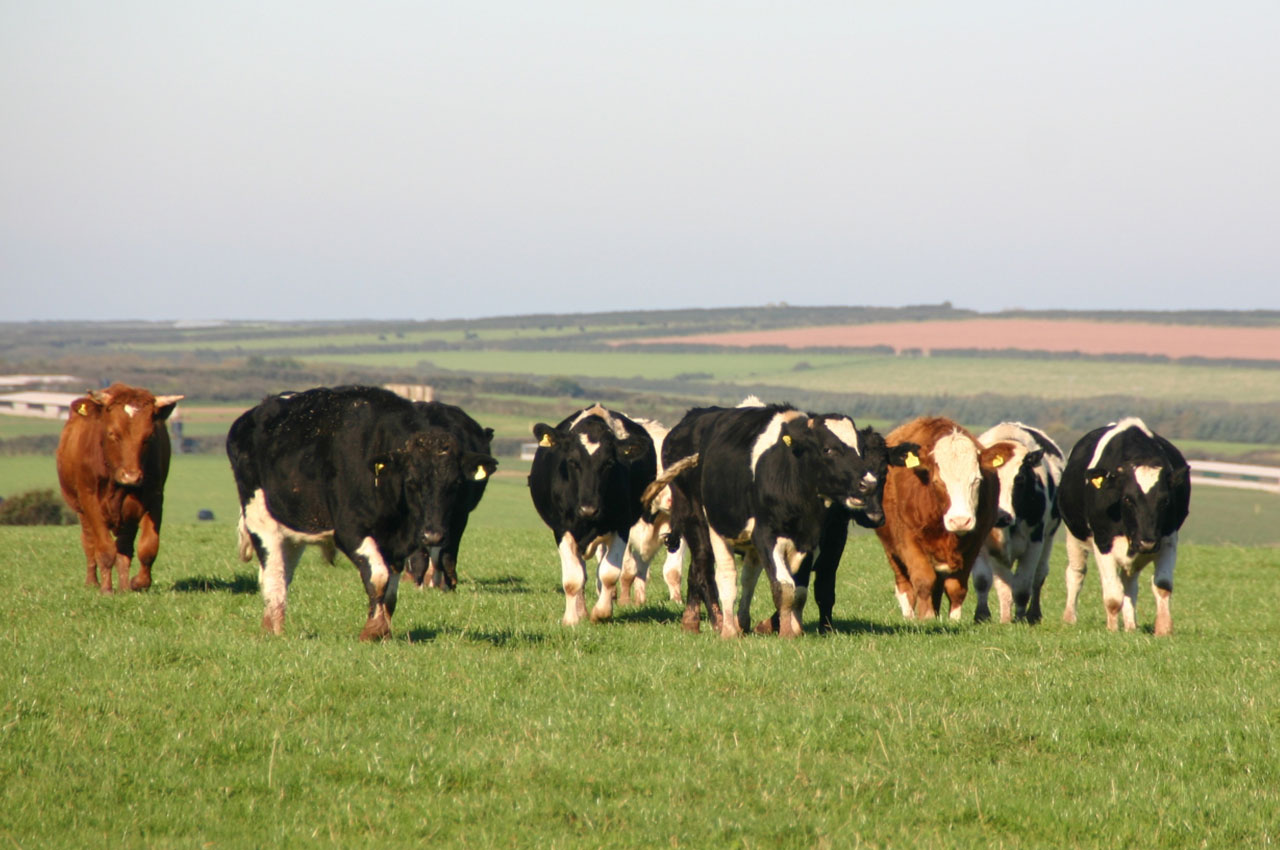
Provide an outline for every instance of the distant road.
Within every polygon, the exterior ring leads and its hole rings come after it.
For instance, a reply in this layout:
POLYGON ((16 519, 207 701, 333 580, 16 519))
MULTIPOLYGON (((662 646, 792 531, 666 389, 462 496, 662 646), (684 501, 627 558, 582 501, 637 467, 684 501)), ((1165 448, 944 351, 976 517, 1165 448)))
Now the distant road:
POLYGON ((1011 349, 1098 354, 1132 354, 1163 355, 1173 358, 1196 356, 1217 359, 1280 360, 1280 327, 1225 327, 1040 319, 967 319, 794 328, 749 332, 653 337, 626 341, 630 344, 663 343, 741 346, 773 345, 793 348, 890 346, 899 352, 905 349, 1011 349))

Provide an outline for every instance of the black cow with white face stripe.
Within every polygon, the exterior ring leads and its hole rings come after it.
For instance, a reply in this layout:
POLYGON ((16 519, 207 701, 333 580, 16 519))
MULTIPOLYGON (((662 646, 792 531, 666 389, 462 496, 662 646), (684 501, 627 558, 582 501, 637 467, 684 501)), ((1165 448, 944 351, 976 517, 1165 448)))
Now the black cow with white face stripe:
POLYGON ((539 442, 528 478, 531 496, 537 512, 553 533, 561 557, 562 581, 566 602, 563 625, 576 625, 585 614, 586 558, 598 556, 598 599, 590 614, 593 622, 608 618, 612 613, 615 589, 620 578, 630 530, 643 514, 639 497, 656 476, 657 461, 652 439, 643 427, 622 414, 597 404, 572 414, 554 427, 541 422, 533 428, 539 442))
POLYGON ((1085 434, 1072 450, 1065 467, 1060 494, 1060 510, 1068 531, 1066 585, 1067 595, 1063 621, 1075 623, 1078 594, 1086 569, 1088 553, 1091 549, 1097 562, 1109 629, 1115 630, 1121 616, 1126 630, 1134 630, 1139 572, 1150 562, 1155 564, 1152 586, 1156 604, 1155 634, 1171 634, 1170 598, 1172 591, 1178 532, 1189 512, 1190 491, 1189 466, 1180 452, 1167 440, 1151 431, 1139 418, 1128 418, 1085 434))
POLYGON ((230 428, 226 446, 241 504, 240 527, 243 550, 257 551, 264 607, 263 629, 278 634, 283 631, 287 589, 306 543, 331 543, 357 565, 369 599, 368 619, 359 637, 364 641, 388 636, 401 572, 410 555, 440 544, 448 533, 451 508, 465 482, 487 477, 496 467, 496 460, 487 454, 467 450, 450 431, 424 423, 412 402, 379 387, 347 386, 273 395, 240 416, 230 428))
POLYGON ((996 588, 1002 624, 1015 620, 1037 623, 1042 619, 1040 599, 1042 587, 1048 572, 1054 537, 1060 524, 1058 493, 1065 459, 1057 444, 1041 430, 1016 422, 1002 422, 983 433, 978 439, 985 448, 1002 445, 1005 451, 993 457, 1000 488, 996 524, 975 561, 971 577, 977 596, 975 621, 990 620, 988 597, 993 583, 996 588))
POLYGON ((686 629, 698 629, 700 604, 705 605, 710 619, 723 637, 734 637, 750 626, 749 605, 761 568, 769 575, 778 612, 777 632, 786 637, 801 634, 800 617, 808 587, 796 581, 806 561, 818 548, 828 512, 833 506, 877 516, 884 475, 870 472, 858 448, 862 436, 850 418, 836 415, 811 416, 788 405, 763 405, 755 402, 735 408, 700 408, 689 411, 665 440, 663 458, 667 471, 655 487, 671 474, 673 527, 689 545, 692 560, 684 621, 686 629), (737 583, 736 549, 744 553, 742 597, 734 617, 737 583))

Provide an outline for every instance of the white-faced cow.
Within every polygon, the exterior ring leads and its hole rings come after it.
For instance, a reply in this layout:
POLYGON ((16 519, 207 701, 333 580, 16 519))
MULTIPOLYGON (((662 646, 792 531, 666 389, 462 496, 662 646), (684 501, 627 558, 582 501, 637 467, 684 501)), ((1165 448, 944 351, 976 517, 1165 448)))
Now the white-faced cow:
POLYGON ((1041 590, 1047 575, 1054 537, 1060 522, 1057 495, 1064 464, 1064 456, 1056 444, 1044 432, 1017 422, 1002 422, 985 432, 977 439, 986 448, 1003 446, 1005 452, 993 457, 1000 488, 996 522, 973 568, 972 580, 977 597, 976 621, 989 620, 988 594, 994 582, 1000 609, 1000 622, 1008 623, 1015 619, 1035 624, 1042 619, 1041 590))
POLYGON ((780 636, 789 637, 801 634, 800 617, 808 588, 797 586, 794 576, 818 545, 828 508, 833 502, 857 510, 866 495, 867 471, 855 447, 859 438, 851 419, 835 415, 811 417, 789 405, 751 405, 732 408, 691 409, 666 438, 663 460, 668 469, 654 486, 668 482, 672 492, 672 523, 677 533, 688 543, 691 558, 683 627, 698 630, 700 603, 722 636, 733 637, 750 627, 750 600, 761 569, 766 570, 772 586, 780 636), (744 550, 743 599, 733 614, 737 597, 737 567, 733 553, 744 550))
POLYGON ((1075 444, 1066 463, 1060 493, 1060 508, 1067 531, 1066 603, 1063 621, 1075 623, 1078 596, 1091 549, 1097 562, 1108 628, 1115 630, 1122 615, 1125 630, 1134 630, 1139 573, 1149 562, 1155 564, 1152 586, 1156 604, 1155 635, 1168 635, 1172 631, 1170 605, 1179 530, 1189 513, 1190 491, 1189 468, 1182 454, 1166 439, 1151 431, 1139 418, 1127 418, 1088 433, 1075 444))
MULTIPOLYGON (((665 553, 662 575, 672 601, 681 602, 681 582, 687 546, 672 532, 670 520, 671 498, 669 487, 664 487, 646 508, 645 512, 630 530, 627 549, 623 559, 618 598, 619 605, 625 605, 633 600, 637 604, 645 604, 647 579, 651 562, 660 550, 665 553)), ((661 451, 668 429, 659 421, 648 419, 635 419, 645 430, 653 441, 658 473, 662 473, 661 451)))
POLYGON ((585 614, 586 558, 598 557, 597 601, 590 614, 593 622, 611 617, 616 586, 621 576, 629 532, 644 513, 639 498, 656 475, 656 459, 652 440, 644 428, 624 415, 597 404, 575 412, 554 427, 538 422, 533 431, 538 443, 528 479, 532 501, 540 517, 551 529, 560 555, 565 603, 563 625, 576 625, 585 614))
POLYGON ((910 442, 919 445, 919 452, 907 458, 903 466, 890 468, 883 498, 885 524, 876 530, 893 572, 897 600, 905 617, 927 619, 939 612, 944 591, 950 602, 949 618, 959 620, 970 571, 996 519, 998 484, 993 460, 999 451, 983 448, 973 435, 951 420, 941 417, 922 417, 892 430, 886 439, 892 444, 910 442))
MULTIPOLYGON (((459 547, 471 513, 478 506, 490 479, 486 476, 467 478, 460 482, 458 492, 448 503, 447 531, 439 544, 412 556, 409 563, 409 573, 417 587, 422 588, 424 584, 447 590, 455 589, 457 582, 456 564, 459 547)), ((483 455, 490 455, 493 429, 482 427, 460 407, 436 401, 414 403, 419 422, 444 429, 456 438, 463 451, 483 455)))
POLYGON ((364 641, 388 636, 401 572, 410 555, 441 544, 448 533, 451 508, 465 482, 490 475, 497 463, 489 454, 466 450, 452 433, 424 422, 413 402, 378 387, 348 386, 274 395, 237 418, 228 433, 227 448, 241 503, 240 525, 259 558, 264 630, 278 634, 283 632, 287 590, 305 544, 329 540, 358 567, 369 601, 367 620, 359 636, 364 641))
POLYGON ((103 593, 112 592, 112 570, 116 571, 119 591, 148 589, 152 583, 151 569, 158 552, 164 488, 170 464, 171 448, 165 422, 183 395, 156 396, 144 389, 118 383, 75 400, 63 429, 55 460, 63 498, 80 520, 82 545, 87 564, 86 585, 98 586, 103 593), (140 530, 137 552, 140 565, 138 573, 130 580, 131 563, 140 530))

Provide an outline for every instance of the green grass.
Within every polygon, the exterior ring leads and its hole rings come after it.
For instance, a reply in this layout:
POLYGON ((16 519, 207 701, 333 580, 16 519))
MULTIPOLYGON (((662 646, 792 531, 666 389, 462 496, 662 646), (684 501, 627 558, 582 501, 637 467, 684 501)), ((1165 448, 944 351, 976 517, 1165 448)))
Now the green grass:
POLYGON ((730 642, 678 630, 676 606, 658 599, 600 626, 561 627, 558 559, 546 530, 493 529, 477 520, 464 546, 457 594, 403 592, 392 639, 376 647, 357 643, 365 597, 351 565, 326 566, 309 552, 291 591, 286 636, 261 637, 254 570, 234 558, 231 523, 168 527, 151 593, 106 598, 82 587, 76 529, 0 529, 5 560, 0 579, 0 838, 16 847, 367 846, 518 847, 1264 847, 1278 838, 1280 732, 1280 568, 1272 551, 1187 546, 1181 550, 1171 640, 1150 636, 1151 600, 1144 591, 1137 634, 1106 633, 1095 577, 1088 576, 1078 627, 1061 625, 1061 557, 1046 586, 1047 621, 1037 628, 903 623, 890 593, 888 571, 873 535, 855 533, 840 576, 836 635, 788 642, 752 637, 730 642))

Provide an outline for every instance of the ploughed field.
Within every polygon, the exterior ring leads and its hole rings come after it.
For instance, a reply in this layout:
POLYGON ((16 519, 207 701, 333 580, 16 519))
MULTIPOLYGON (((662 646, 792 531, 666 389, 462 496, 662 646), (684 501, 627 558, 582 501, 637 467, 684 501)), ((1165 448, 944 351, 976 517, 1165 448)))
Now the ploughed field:
MULTIPOLYGON (((622 609, 611 623, 563 629, 558 557, 549 533, 528 520, 527 492, 511 477, 497 479, 466 532, 456 594, 403 588, 390 639, 374 646, 356 641, 367 602, 354 568, 340 556, 333 567, 309 551, 291 589, 284 637, 263 637, 255 566, 236 559, 233 516, 202 524, 176 520, 164 528, 152 591, 107 597, 84 587, 77 528, 4 528, 0 590, 0 833, 14 846, 457 846, 494 847, 1265 846, 1280 839, 1280 562, 1275 549, 1183 545, 1177 569, 1172 639, 1151 636, 1152 600, 1144 578, 1137 634, 1107 633, 1095 574, 1087 576, 1078 626, 1061 625, 1064 556, 1059 542, 1045 591, 1046 621, 1038 627, 989 625, 953 624, 903 622, 892 595, 889 571, 874 535, 856 530, 840 570, 835 635, 815 635, 811 605, 798 641, 751 636, 734 641, 679 630, 679 610, 656 579, 646 605, 622 609)), ((766 592, 757 594, 757 616, 767 614, 766 592)))

